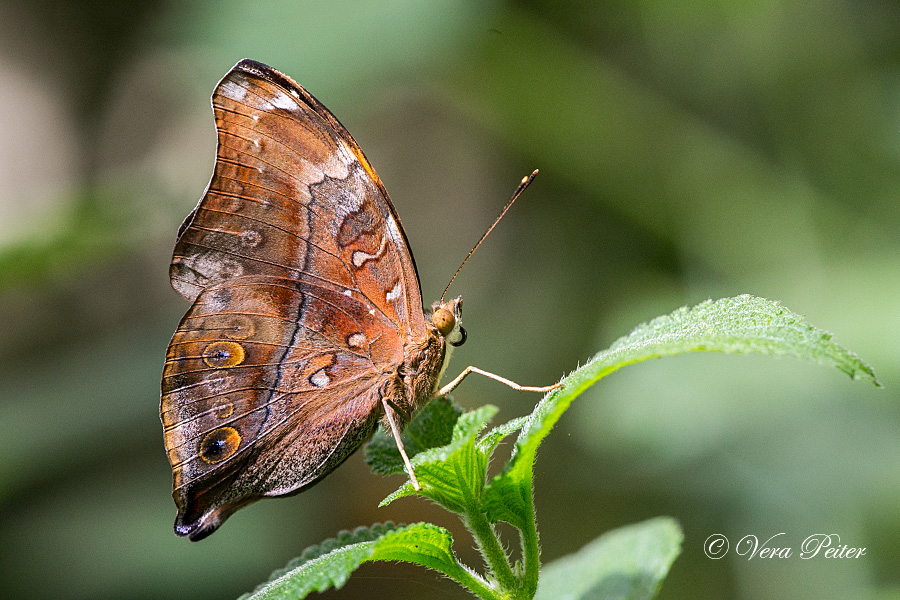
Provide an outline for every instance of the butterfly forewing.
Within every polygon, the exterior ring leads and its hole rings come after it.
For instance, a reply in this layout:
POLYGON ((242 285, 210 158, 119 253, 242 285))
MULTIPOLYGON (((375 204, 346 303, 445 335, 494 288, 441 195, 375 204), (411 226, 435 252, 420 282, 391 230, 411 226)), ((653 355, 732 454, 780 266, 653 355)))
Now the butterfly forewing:
POLYGON ((194 299, 200 290, 226 278, 248 275, 269 275, 294 278, 305 272, 341 289, 357 289, 396 322, 406 336, 424 333, 421 299, 415 267, 400 224, 381 183, 355 143, 339 122, 306 91, 282 74, 252 61, 241 61, 217 86, 213 99, 218 135, 217 159, 214 174, 203 199, 182 226, 170 270, 173 287, 188 299, 194 299))
POLYGON ((380 180, 345 129, 321 104, 289 78, 254 61, 241 61, 221 80, 212 97, 219 140, 215 170, 204 197, 180 228, 170 272, 173 287, 194 304, 181 323, 169 347, 162 387, 161 415, 174 476, 174 495, 179 511, 175 531, 196 540, 209 534, 234 510, 261 496, 287 494, 313 483, 339 464, 371 434, 381 413, 379 403, 404 359, 404 342, 427 337, 418 280, 402 228, 380 180))

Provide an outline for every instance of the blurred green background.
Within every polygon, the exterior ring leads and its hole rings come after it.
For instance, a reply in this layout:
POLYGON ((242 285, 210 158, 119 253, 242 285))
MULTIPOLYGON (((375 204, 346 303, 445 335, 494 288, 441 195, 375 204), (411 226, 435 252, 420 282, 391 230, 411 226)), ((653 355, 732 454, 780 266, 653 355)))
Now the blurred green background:
MULTIPOLYGON (((637 365, 603 381, 577 401, 542 448, 536 467, 536 500, 545 561, 567 554, 610 528, 659 515, 676 516, 686 529, 685 549, 661 590, 660 598, 900 598, 900 301, 900 4, 874 0, 715 2, 616 1, 416 2, 55 2, 0 4, 0 591, 14 598, 228 598, 249 590, 302 549, 344 529, 379 521, 431 520, 454 531, 462 560, 480 563, 465 532, 453 519, 420 499, 375 506, 403 480, 369 474, 359 454, 310 492, 242 509, 213 537, 196 544, 174 537, 171 479, 158 418, 159 381, 166 345, 187 305, 169 286, 167 271, 177 227, 203 192, 214 163, 215 133, 209 97, 217 81, 242 57, 257 58, 294 77, 329 107, 356 137, 391 192, 417 258, 426 304, 430 304, 523 175, 538 167, 542 173, 453 285, 466 299, 467 345, 455 353, 450 375, 471 363, 527 384, 549 384, 643 320, 709 298, 748 293, 781 300, 871 363, 887 389, 855 384, 837 371, 791 360, 697 355, 637 365), (789 560, 706 559, 701 547, 709 534, 769 536, 779 533, 796 554, 789 560), (796 548, 813 533, 834 533, 867 555, 857 560, 799 560, 796 548)), ((435 574, 407 565, 369 565, 331 598, 465 598, 465 593, 435 574)), ((463 407, 497 403, 502 421, 527 413, 538 398, 472 377, 454 394, 463 407)))

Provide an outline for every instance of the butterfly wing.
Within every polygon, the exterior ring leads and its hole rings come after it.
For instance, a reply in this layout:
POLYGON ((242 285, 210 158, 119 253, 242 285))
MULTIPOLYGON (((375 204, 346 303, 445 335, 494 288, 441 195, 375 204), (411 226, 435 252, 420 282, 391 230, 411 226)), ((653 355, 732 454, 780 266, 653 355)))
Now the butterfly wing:
POLYGON ((383 186, 353 139, 327 109, 291 79, 257 62, 241 61, 221 81, 212 95, 219 141, 215 171, 204 196, 179 230, 170 272, 173 288, 195 304, 183 319, 169 347, 162 385, 161 416, 174 477, 174 496, 178 510, 176 532, 196 540, 210 534, 235 510, 259 497, 297 492, 330 472, 374 431, 388 375, 403 362, 403 341, 422 338, 425 328, 416 270, 403 230, 383 186))
POLYGON ((203 199, 180 227, 170 271, 172 286, 184 297, 193 301, 203 289, 225 279, 249 275, 272 275, 294 279, 304 272, 340 289, 357 289, 394 320, 405 336, 422 336, 425 329, 416 268, 400 221, 381 181, 352 137, 333 115, 307 91, 285 75, 252 60, 242 60, 220 81, 212 97, 218 134, 217 158, 214 173, 203 199))
POLYGON ((184 317, 169 347, 163 381, 161 412, 167 448, 174 475, 174 496, 178 510, 176 531, 197 540, 209 534, 238 508, 260 497, 287 494, 310 485, 339 465, 375 430, 385 378, 373 365, 394 363, 402 358, 402 347, 393 323, 363 298, 338 293, 311 280, 292 280, 270 277, 238 277, 204 290, 184 317))

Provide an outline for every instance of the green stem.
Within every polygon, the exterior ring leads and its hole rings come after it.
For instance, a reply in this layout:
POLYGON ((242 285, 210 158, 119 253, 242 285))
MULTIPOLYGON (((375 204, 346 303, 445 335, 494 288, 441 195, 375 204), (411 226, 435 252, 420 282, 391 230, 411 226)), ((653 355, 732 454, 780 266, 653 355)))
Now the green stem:
POLYGON ((502 589, 511 593, 519 587, 519 583, 510 566, 508 557, 500 542, 495 531, 483 512, 477 508, 471 508, 466 515, 465 524, 472 534, 490 571, 496 578, 502 589))
POLYGON ((457 568, 452 570, 452 572, 441 570, 447 576, 472 592, 479 597, 485 600, 502 600, 503 596, 494 589, 481 577, 463 565, 457 562, 457 568))
POLYGON ((533 476, 530 472, 520 488, 528 494, 525 500, 526 513, 522 529, 520 531, 523 551, 524 565, 524 589, 526 598, 533 598, 536 592, 539 578, 540 564, 540 552, 534 505, 533 482, 533 476))

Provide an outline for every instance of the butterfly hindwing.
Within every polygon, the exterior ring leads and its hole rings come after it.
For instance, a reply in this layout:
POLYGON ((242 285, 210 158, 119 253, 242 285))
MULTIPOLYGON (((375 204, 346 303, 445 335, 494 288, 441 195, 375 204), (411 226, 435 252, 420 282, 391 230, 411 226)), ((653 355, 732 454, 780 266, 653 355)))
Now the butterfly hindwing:
POLYGON ((161 412, 174 480, 174 495, 179 511, 177 527, 194 538, 206 536, 232 512, 257 497, 290 493, 310 484, 338 465, 371 434, 378 417, 381 371, 402 359, 402 348, 389 319, 365 302, 311 282, 267 277, 238 277, 203 291, 182 321, 170 345, 163 379, 161 412))

